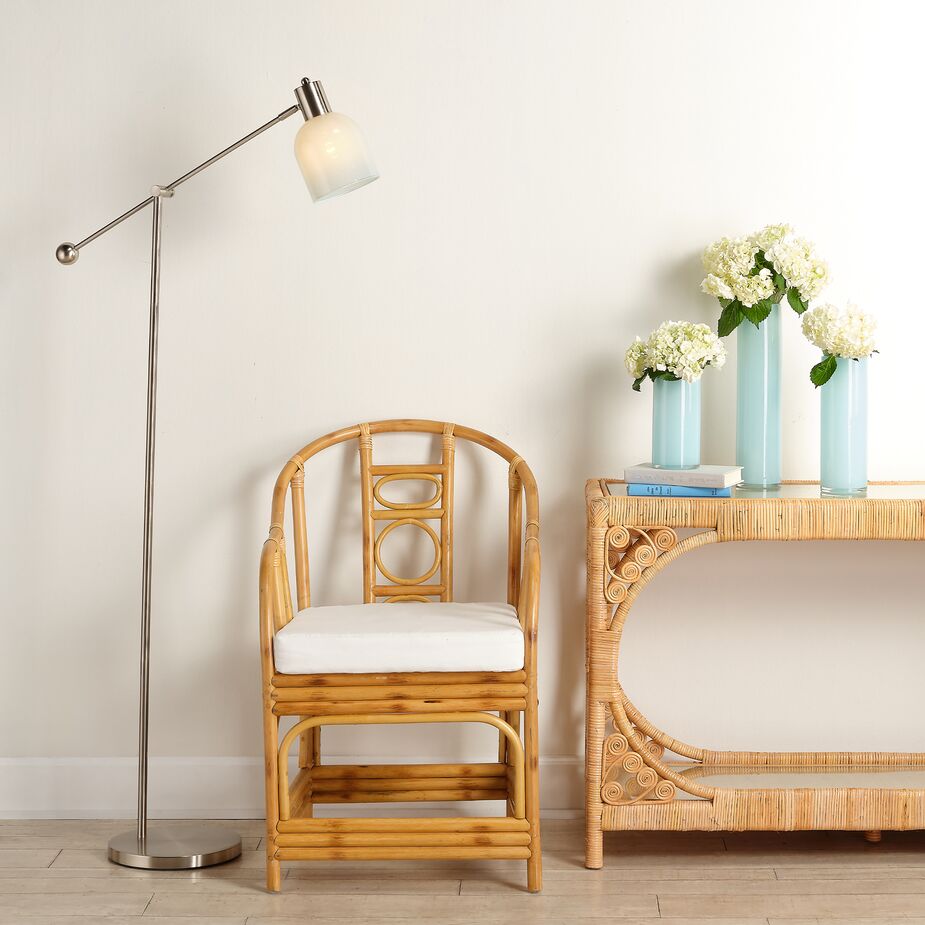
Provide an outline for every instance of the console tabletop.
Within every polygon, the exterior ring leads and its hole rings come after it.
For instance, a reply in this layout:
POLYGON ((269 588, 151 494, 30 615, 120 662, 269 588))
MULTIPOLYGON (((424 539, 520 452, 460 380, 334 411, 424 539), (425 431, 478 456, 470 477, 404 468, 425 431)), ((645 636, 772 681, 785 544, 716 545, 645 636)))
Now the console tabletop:
POLYGON ((665 567, 688 551, 717 542, 762 540, 925 540, 925 482, 870 483, 866 497, 821 496, 818 482, 786 482, 776 491, 733 490, 731 498, 630 497, 619 480, 595 479, 587 482, 587 553, 586 867, 599 868, 603 865, 602 832, 613 830, 857 830, 878 841, 882 830, 925 829, 925 753, 859 752, 812 752, 794 753, 713 751, 685 743, 660 730, 638 711, 619 683, 619 638, 638 593, 665 567))

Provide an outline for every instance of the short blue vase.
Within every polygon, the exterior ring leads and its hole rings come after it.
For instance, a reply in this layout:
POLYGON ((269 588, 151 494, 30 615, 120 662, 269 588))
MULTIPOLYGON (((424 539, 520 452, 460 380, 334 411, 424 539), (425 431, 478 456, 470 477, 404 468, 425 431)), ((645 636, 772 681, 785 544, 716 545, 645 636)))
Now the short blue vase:
POLYGON ((843 496, 864 495, 867 489, 867 399, 868 359, 855 360, 838 358, 836 372, 821 388, 821 489, 823 494, 843 496))
POLYGON ((657 379, 654 384, 652 451, 652 464, 658 468, 671 469, 683 469, 694 468, 700 464, 701 431, 701 397, 700 380, 690 383, 680 380, 672 381, 657 379))
POLYGON ((781 485, 781 308, 775 303, 770 314, 757 328, 750 321, 742 321, 737 330, 737 387, 736 464, 742 467, 742 482, 745 487, 759 489, 775 489, 781 485))

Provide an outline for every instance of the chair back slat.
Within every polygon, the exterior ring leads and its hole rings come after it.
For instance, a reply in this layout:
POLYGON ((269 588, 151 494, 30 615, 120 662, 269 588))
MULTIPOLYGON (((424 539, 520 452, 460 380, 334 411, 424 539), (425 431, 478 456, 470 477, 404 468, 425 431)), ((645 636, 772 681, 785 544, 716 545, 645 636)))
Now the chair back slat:
POLYGON ((444 468, 443 479, 443 505, 444 513, 441 519, 441 572, 444 588, 440 601, 453 601, 453 527, 455 460, 455 444, 454 425, 449 423, 445 425, 442 440, 442 460, 444 468))
POLYGON ((360 431, 358 442, 361 470, 362 512, 363 570, 363 583, 364 603, 371 603, 375 601, 374 591, 375 579, 374 549, 375 533, 375 524, 373 516, 373 477, 371 473, 372 465, 372 439, 368 424, 360 424, 360 431))
POLYGON ((452 600, 453 480, 455 461, 455 437, 452 423, 443 426, 440 464, 422 465, 377 465, 373 463, 373 444, 369 424, 361 424, 359 444, 362 492, 364 586, 364 602, 378 602, 452 600), (413 526, 423 531, 433 543, 434 557, 432 564, 420 576, 400 576, 392 573, 383 563, 381 552, 383 544, 392 532, 401 526, 413 526), (383 486, 396 481, 422 481, 432 486, 428 499, 412 502, 392 501, 383 496, 383 486))

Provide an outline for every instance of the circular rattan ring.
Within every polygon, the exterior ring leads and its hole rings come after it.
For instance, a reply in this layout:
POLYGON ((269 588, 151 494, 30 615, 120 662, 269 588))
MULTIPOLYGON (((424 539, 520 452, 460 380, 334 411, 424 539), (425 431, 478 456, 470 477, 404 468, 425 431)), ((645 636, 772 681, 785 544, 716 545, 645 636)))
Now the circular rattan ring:
POLYGON ((384 577, 394 584, 399 585, 417 585, 424 582, 436 573, 440 565, 440 541, 434 530, 425 522, 412 518, 403 518, 391 522, 381 531, 375 541, 374 552, 375 563, 384 577), (431 567, 419 577, 413 578, 401 578, 394 575, 383 565, 380 553, 382 541, 395 528, 407 524, 420 528, 430 536, 434 545, 434 561, 431 567))
POLYGON ((393 510, 418 509, 429 508, 433 506, 441 499, 443 490, 441 480, 436 476, 429 473, 393 473, 384 476, 377 481, 373 487, 374 499, 384 507, 393 510), (428 481, 434 484, 434 493, 432 497, 424 501, 402 502, 388 501, 381 496, 381 486, 391 481, 428 481))

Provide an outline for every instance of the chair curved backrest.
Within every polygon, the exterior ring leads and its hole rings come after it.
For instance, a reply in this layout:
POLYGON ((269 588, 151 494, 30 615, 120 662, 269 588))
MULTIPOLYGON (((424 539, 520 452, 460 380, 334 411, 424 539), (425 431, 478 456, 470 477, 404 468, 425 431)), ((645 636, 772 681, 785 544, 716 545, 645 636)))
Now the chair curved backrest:
MULTIPOLYGON (((536 482, 526 462, 507 445, 480 431, 452 423, 413 419, 397 419, 358 424, 328 434, 306 445, 289 460, 279 475, 273 493, 270 534, 285 557, 283 520, 287 495, 291 495, 297 606, 299 611, 311 605, 304 483, 306 462, 321 451, 350 440, 358 440, 361 474, 363 534, 363 602, 453 600, 453 506, 456 439, 464 439, 500 455, 509 466, 508 602, 520 608, 524 549, 532 545, 538 574, 539 516, 536 482), (402 577, 393 574, 383 565, 379 550, 383 539, 396 527, 408 524, 423 530, 434 543, 434 564, 420 576, 402 577), (421 465, 376 465, 373 460, 373 436, 388 433, 419 433, 439 435, 443 444, 440 463, 421 465), (395 502, 383 497, 382 487, 391 481, 419 480, 433 484, 431 496, 424 502, 395 502)), ((275 622, 278 628, 292 618, 291 601, 288 606, 276 608, 275 622)), ((526 624, 524 612, 520 620, 526 624)))

